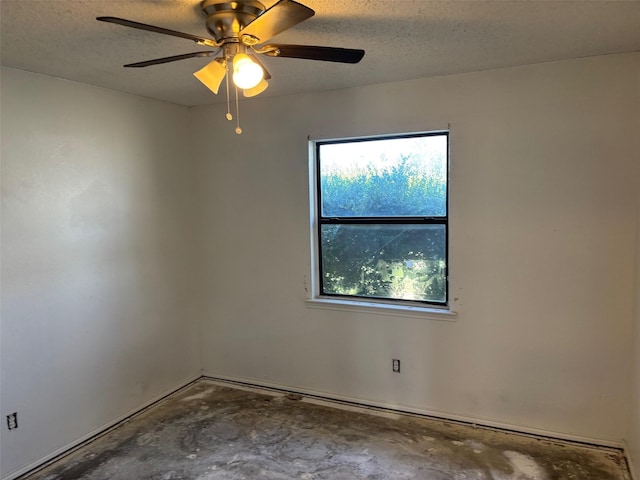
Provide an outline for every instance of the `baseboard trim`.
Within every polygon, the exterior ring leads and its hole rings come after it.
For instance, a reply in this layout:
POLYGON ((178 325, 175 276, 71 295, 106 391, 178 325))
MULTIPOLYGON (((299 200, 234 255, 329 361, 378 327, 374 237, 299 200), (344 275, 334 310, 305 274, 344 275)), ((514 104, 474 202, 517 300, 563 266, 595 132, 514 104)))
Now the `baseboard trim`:
POLYGON ((218 374, 210 372, 203 372, 203 378, 211 381, 225 383, 247 388, 269 390, 275 392, 300 394, 321 401, 330 402, 337 406, 341 405, 358 408, 375 410, 379 412, 416 415, 422 417, 448 421, 471 426, 496 430, 522 435, 527 435, 550 440, 566 442, 599 449, 608 448, 626 452, 624 442, 565 433, 500 422, 487 419, 480 419, 448 412, 431 410, 412 406, 373 401, 361 398, 341 395, 331 392, 326 392, 294 386, 273 383, 252 378, 238 377, 218 374))
POLYGON ((4 476, 1 480, 15 480, 25 475, 34 473, 45 468, 54 462, 70 454, 99 437, 107 433, 121 424, 137 416, 171 396, 188 387, 203 377, 199 374, 192 375, 181 382, 176 386, 161 393, 155 396, 150 400, 139 406, 118 417, 106 424, 92 431, 76 440, 21 468, 4 476))

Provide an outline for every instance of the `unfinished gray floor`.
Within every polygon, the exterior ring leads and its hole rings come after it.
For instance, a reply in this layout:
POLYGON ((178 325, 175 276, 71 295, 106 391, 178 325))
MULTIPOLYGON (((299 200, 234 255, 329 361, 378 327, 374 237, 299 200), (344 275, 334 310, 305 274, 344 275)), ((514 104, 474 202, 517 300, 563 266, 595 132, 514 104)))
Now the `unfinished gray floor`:
POLYGON ((312 403, 298 396, 273 395, 227 387, 207 381, 199 381, 47 468, 25 478, 32 480, 152 480, 191 479, 195 480, 316 479, 347 480, 351 479, 506 480, 625 480, 629 478, 622 455, 618 451, 585 447, 406 415, 374 414, 312 403))

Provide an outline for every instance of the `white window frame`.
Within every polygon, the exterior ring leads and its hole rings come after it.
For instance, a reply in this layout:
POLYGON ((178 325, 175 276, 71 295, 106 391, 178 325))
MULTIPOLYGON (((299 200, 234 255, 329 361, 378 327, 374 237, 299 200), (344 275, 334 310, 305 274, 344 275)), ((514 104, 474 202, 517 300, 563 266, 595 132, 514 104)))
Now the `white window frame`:
MULTIPOLYGON (((448 303, 441 306, 403 300, 386 299, 346 298, 320 295, 320 261, 318 207, 319 196, 318 192, 317 145, 323 143, 357 141, 408 137, 413 136, 445 134, 449 135, 449 149, 451 139, 449 130, 438 130, 436 131, 403 133, 399 134, 385 134, 368 136, 322 139, 309 139, 309 188, 311 263, 308 279, 305 283, 306 296, 306 307, 313 308, 400 317, 423 318, 446 321, 455 321, 458 314, 451 309, 451 292, 452 288, 450 263, 451 253, 449 249, 450 227, 450 221, 447 226, 448 276, 448 303)), ((450 218, 450 179, 447 178, 447 217, 450 218)), ((448 173, 450 165, 446 165, 448 173)), ((450 159, 449 151, 446 158, 450 159)))

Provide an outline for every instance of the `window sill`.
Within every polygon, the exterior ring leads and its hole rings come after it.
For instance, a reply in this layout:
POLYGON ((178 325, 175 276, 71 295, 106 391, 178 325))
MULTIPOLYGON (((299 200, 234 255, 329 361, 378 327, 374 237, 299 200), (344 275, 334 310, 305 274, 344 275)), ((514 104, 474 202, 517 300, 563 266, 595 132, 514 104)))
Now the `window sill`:
POLYGON ((308 299, 305 301, 307 308, 313 308, 344 311, 391 316, 418 318, 443 321, 456 321, 457 313, 445 308, 428 307, 409 305, 402 305, 350 300, 327 298, 318 298, 308 299))

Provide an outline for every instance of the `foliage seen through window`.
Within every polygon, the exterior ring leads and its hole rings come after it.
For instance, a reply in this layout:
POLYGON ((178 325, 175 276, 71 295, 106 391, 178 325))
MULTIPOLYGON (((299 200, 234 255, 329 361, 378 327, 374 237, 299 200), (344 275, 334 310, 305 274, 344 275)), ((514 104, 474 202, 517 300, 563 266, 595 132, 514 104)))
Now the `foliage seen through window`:
POLYGON ((448 134, 438 133, 351 141, 317 142, 316 153, 318 185, 318 210, 320 266, 320 293, 324 295, 427 302, 434 304, 447 304, 447 220, 448 134))

